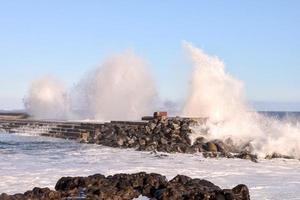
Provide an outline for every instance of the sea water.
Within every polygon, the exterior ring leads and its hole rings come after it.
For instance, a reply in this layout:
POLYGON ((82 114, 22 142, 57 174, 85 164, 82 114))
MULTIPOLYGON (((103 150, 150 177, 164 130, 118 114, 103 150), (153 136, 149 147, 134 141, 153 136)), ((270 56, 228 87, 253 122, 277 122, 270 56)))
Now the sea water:
POLYGON ((206 179, 223 188, 231 188, 239 184, 246 184, 250 190, 251 199, 257 200, 268 199, 300 199, 299 195, 300 191, 300 160, 294 160, 277 159, 269 160, 261 160, 257 163, 246 160, 237 159, 213 158, 206 159, 199 154, 166 154, 135 151, 131 149, 122 149, 106 147, 100 145, 88 144, 81 144, 73 141, 37 136, 26 135, 21 133, 17 134, 12 134, 0 133, 0 193, 7 193, 12 194, 29 190, 36 186, 39 187, 48 187, 53 189, 58 179, 63 176, 85 176, 100 173, 106 175, 111 175, 117 173, 133 173, 142 171, 159 173, 165 175, 169 180, 178 174, 181 174, 196 178, 206 179))

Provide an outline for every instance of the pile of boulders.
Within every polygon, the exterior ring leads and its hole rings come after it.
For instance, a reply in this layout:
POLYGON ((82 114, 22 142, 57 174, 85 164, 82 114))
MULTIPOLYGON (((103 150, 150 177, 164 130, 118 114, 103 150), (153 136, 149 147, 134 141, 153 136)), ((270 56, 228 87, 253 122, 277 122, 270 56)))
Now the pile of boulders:
POLYGON ((9 195, 5 194, 0 194, 0 200, 58 200, 62 199, 111 200, 129 200, 139 197, 140 195, 145 196, 153 200, 182 200, 186 199, 211 200, 249 200, 250 198, 247 186, 243 185, 238 185, 232 189, 223 189, 206 180, 194 178, 196 179, 181 175, 178 175, 169 181, 163 175, 152 173, 148 174, 144 172, 133 174, 118 174, 105 177, 104 175, 98 174, 86 177, 62 177, 57 183, 54 191, 47 188, 35 188, 22 194, 9 195))
POLYGON ((82 134, 81 138, 81 142, 94 143, 112 147, 127 148, 134 148, 140 151, 148 151, 174 153, 174 152, 181 153, 194 153, 201 152, 206 157, 217 157, 238 158, 249 159, 256 162, 256 156, 251 154, 249 150, 235 147, 232 142, 225 141, 226 143, 220 140, 209 140, 205 138, 205 134, 193 141, 191 141, 192 127, 205 123, 205 119, 198 119, 174 117, 156 117, 151 119, 147 123, 140 125, 122 123, 108 123, 102 126, 92 134, 82 134))
MULTIPOLYGON (((172 117, 168 117, 166 112, 155 112, 153 116, 147 117, 143 117, 141 121, 114 121, 103 123, 79 122, 65 122, 51 121, 29 120, 8 120, 0 122, 0 126, 9 133, 20 132, 32 132, 39 133, 43 136, 56 137, 60 138, 77 140, 81 142, 99 144, 112 147, 125 148, 133 148, 140 151, 144 151, 174 153, 201 153, 206 157, 217 157, 238 158, 249 159, 256 162, 256 156, 251 154, 252 150, 251 145, 247 144, 238 147, 229 139, 224 141, 208 139, 207 118, 194 118, 172 117), (196 129, 197 134, 192 133, 196 129), (196 134, 199 138, 194 138, 196 134)), ((278 154, 268 155, 268 158, 276 158, 282 156, 278 154)))

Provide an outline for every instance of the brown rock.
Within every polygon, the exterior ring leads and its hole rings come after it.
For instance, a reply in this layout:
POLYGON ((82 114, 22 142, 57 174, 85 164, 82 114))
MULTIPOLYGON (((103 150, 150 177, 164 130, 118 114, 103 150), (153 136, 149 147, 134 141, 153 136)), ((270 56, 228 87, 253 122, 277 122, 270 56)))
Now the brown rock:
POLYGON ((212 142, 208 142, 206 143, 207 147, 207 151, 213 152, 217 152, 218 150, 217 146, 212 142))

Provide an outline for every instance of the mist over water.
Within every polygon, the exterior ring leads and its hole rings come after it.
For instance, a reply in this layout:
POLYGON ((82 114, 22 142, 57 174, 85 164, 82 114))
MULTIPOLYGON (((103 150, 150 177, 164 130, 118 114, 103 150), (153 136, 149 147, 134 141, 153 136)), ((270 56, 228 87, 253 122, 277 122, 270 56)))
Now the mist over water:
MULTIPOLYGON (((224 64, 219 58, 205 54, 202 50, 195 47, 189 43, 185 43, 184 47, 192 61, 193 67, 190 90, 183 109, 183 115, 191 117, 209 117, 206 124, 208 131, 207 136, 211 139, 218 139, 225 140, 229 138, 233 141, 236 146, 242 147, 249 144, 253 151, 260 156, 264 156, 275 152, 280 154, 292 156, 300 159, 300 124, 296 122, 287 121, 265 116, 254 111, 245 101, 243 87, 242 83, 231 76, 230 74, 226 73, 224 64)), ((203 135, 196 126, 194 134, 203 135)))

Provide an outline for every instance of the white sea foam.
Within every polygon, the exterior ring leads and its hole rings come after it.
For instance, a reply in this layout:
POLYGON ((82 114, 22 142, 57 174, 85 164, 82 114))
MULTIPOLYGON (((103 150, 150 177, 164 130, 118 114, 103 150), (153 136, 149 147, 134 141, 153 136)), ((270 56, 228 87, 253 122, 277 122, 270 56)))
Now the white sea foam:
MULTIPOLYGON (((245 102, 244 95, 243 84, 226 72, 224 64, 219 58, 205 54, 202 50, 195 47, 189 43, 185 43, 184 46, 192 61, 193 66, 192 79, 189 93, 183 111, 183 115, 193 117, 209 117, 206 126, 209 131, 207 137, 214 139, 220 139, 224 140, 230 138, 234 141, 236 145, 242 146, 250 142, 253 148, 254 152, 262 156, 273 153, 274 152, 295 157, 300 159, 300 125, 296 123, 292 123, 265 116, 253 111, 251 107, 245 102)), ((197 136, 202 135, 195 128, 195 133, 197 136)))

